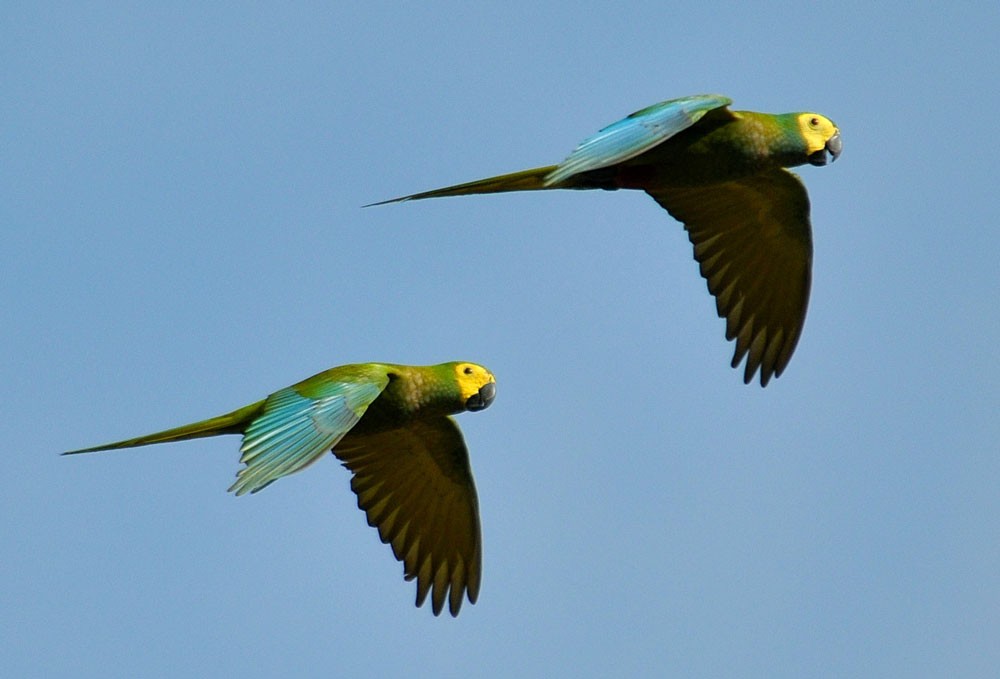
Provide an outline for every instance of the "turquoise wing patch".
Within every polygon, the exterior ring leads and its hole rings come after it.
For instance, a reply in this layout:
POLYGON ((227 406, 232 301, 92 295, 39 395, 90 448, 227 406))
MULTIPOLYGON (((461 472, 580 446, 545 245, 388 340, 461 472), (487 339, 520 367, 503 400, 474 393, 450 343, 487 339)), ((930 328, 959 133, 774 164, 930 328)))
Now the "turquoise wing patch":
POLYGON ((718 95, 697 95, 662 102, 633 113, 627 117, 604 128, 579 144, 575 150, 545 178, 545 186, 551 186, 579 173, 610 166, 630 159, 663 142, 697 122, 708 111, 731 104, 731 99, 718 95))
POLYGON ((237 479, 228 490, 239 495, 256 492, 283 476, 299 471, 317 460, 334 446, 359 420, 367 408, 379 395, 388 380, 378 383, 369 381, 353 382, 332 382, 321 389, 322 395, 316 398, 303 397, 294 386, 276 392, 266 399, 263 413, 250 424, 243 436, 240 461, 246 465, 237 473, 237 479))

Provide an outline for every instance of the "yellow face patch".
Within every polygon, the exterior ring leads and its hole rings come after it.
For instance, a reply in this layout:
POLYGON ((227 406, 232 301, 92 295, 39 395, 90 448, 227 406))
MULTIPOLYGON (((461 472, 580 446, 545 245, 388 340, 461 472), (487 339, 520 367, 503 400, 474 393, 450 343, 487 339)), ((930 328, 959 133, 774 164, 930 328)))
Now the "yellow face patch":
POLYGON ((812 153, 823 150, 830 139, 837 133, 838 129, 831 120, 821 115, 813 113, 803 113, 798 116, 798 122, 800 131, 807 144, 807 153, 812 153))
POLYGON ((465 400, 478 393, 481 388, 488 383, 495 382, 495 378, 491 372, 485 368, 479 365, 471 363, 459 363, 455 365, 455 371, 457 382, 459 386, 462 399, 465 400))

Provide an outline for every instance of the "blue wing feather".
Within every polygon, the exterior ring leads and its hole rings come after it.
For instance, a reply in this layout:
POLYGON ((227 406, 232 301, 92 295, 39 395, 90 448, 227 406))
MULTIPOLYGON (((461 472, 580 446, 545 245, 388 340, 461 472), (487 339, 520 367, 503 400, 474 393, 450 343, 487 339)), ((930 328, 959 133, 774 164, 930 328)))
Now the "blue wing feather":
POLYGON ((241 446, 241 460, 246 466, 238 472, 236 482, 228 489, 239 495, 260 490, 278 478, 299 471, 315 461, 332 448, 359 420, 367 408, 381 393, 389 379, 373 381, 368 380, 335 382, 323 386, 321 397, 311 398, 301 395, 294 386, 274 393, 265 401, 264 411, 247 427, 241 446))
POLYGON ((650 106, 604 128, 579 144, 575 150, 545 178, 545 186, 551 186, 580 173, 613 165, 634 157, 661 143, 697 122, 708 111, 731 104, 731 99, 718 95, 696 95, 663 102, 650 106))

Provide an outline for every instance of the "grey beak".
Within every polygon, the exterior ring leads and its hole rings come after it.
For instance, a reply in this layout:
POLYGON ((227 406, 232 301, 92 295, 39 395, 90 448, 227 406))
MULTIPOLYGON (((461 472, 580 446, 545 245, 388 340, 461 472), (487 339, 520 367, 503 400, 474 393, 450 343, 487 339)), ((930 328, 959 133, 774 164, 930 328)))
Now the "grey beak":
POLYGON ((808 158, 808 162, 815 166, 821 166, 826 165, 828 161, 827 155, 829 152, 831 162, 835 161, 841 153, 843 148, 841 135, 838 130, 826 143, 824 148, 811 154, 808 158))
POLYGON ((826 144, 826 149, 832 157, 832 161, 834 161, 840 156, 843 147, 840 132, 838 131, 830 138, 826 144))
POLYGON ((478 411, 486 408, 494 401, 496 394, 496 383, 490 382, 481 387, 477 393, 469 397, 466 402, 466 408, 470 411, 478 411))

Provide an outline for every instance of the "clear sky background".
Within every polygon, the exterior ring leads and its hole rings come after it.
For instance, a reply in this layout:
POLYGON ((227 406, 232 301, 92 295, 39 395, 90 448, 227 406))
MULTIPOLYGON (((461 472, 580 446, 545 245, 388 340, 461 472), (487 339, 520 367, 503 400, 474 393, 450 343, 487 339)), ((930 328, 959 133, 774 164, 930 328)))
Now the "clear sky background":
POLYGON ((315 3, 281 7, 6 3, 0 23, 0 321, 5 489, 0 495, 0 654, 7 676, 381 676, 986 677, 1000 665, 1000 281, 997 191, 1000 4, 988 1, 920 9, 909 3, 518 3, 315 3), (557 192, 457 198, 364 209, 360 205, 398 195, 561 160, 581 139, 634 110, 670 97, 717 92, 733 97, 735 108, 774 112, 813 110, 833 118, 843 132, 844 154, 833 166, 800 169, 813 203, 814 284, 805 332, 786 374, 763 390, 727 366, 732 352, 681 227, 641 192, 557 192), (60 451, 138 435, 226 412, 331 366, 368 360, 423 364, 455 359, 485 363, 498 376, 498 400, 485 412, 460 415, 480 495, 485 551, 481 599, 455 619, 413 607, 414 588, 354 503, 347 472, 331 457, 248 498, 225 493, 238 467, 237 436, 65 459, 60 451))

